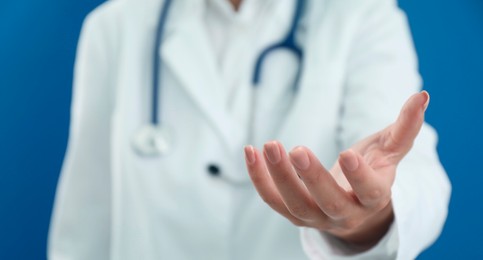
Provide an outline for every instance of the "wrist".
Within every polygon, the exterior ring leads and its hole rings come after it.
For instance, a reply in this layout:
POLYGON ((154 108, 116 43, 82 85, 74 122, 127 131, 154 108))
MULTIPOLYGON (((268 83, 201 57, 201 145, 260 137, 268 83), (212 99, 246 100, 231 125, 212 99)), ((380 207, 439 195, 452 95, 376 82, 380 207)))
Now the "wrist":
POLYGON ((374 246, 382 239, 389 229, 394 219, 394 215, 392 205, 390 202, 387 206, 380 211, 377 212, 368 218, 359 225, 350 230, 339 231, 327 231, 333 236, 334 236, 350 246, 358 250, 364 250, 369 249, 374 246))

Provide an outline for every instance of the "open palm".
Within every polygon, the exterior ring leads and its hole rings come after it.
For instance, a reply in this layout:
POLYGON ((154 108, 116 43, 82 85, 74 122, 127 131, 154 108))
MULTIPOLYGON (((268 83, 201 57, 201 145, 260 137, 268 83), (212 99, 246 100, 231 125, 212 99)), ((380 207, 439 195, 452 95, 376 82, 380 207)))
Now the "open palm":
POLYGON ((246 162, 251 179, 259 194, 268 205, 296 225, 315 228, 361 246, 370 246, 376 243, 385 233, 393 218, 391 199, 391 188, 395 178, 397 165, 409 151, 424 121, 424 114, 430 98, 427 92, 421 92, 408 99, 396 121, 384 129, 360 141, 347 150, 341 153, 338 160, 329 172, 307 147, 296 147, 288 155, 280 142, 273 141, 265 144, 263 158, 258 150, 251 146, 245 147, 246 162))

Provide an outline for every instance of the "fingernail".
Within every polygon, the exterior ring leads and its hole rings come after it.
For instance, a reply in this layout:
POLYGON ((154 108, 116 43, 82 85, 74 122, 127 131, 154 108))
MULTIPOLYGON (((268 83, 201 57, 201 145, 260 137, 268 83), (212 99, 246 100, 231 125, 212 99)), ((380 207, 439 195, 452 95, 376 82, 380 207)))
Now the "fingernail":
POLYGON ((310 165, 310 161, 309 157, 307 153, 304 149, 303 147, 296 147, 290 152, 290 156, 292 164, 298 169, 301 170, 306 170, 308 169, 310 165))
POLYGON ((277 143, 278 142, 273 141, 272 142, 266 143, 264 146, 264 152, 266 156, 270 163, 274 164, 278 163, 281 159, 281 155, 279 147, 277 143))
POLYGON ((343 152, 340 155, 340 160, 343 165, 341 165, 349 171, 356 171, 359 165, 357 157, 353 150, 348 150, 343 152))
POLYGON ((254 151, 253 146, 249 145, 247 146, 245 146, 244 150, 245 154, 245 158, 248 164, 250 165, 254 164, 256 160, 254 151))
POLYGON ((425 97, 423 105, 423 111, 427 111, 426 110, 429 104, 430 98, 430 97, 428 92, 424 90, 425 91, 420 92, 422 93, 426 96, 425 97))

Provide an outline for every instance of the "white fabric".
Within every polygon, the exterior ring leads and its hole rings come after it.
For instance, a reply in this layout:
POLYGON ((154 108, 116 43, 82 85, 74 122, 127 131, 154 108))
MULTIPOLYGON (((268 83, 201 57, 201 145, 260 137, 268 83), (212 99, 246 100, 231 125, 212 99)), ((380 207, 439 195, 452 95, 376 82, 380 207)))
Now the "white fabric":
MULTIPOLYGON (((86 20, 80 40, 76 66, 71 130, 68 150, 59 184, 49 239, 49 259, 299 259, 306 256, 312 259, 413 259, 437 238, 446 218, 450 184, 436 154, 436 133, 426 124, 412 150, 400 165, 393 189, 393 202, 396 219, 390 230, 378 245, 366 252, 359 252, 313 229, 298 229, 263 203, 249 182, 244 165, 242 148, 248 138, 252 91, 250 82, 255 60, 262 50, 285 35, 291 19, 294 0, 246 0, 235 17, 224 0, 175 0, 169 16, 161 51, 163 60, 160 114, 163 122, 174 134, 174 149, 170 155, 158 158, 144 158, 134 152, 131 145, 132 135, 149 120, 154 35, 161 2, 156 0, 117 0, 108 2, 91 13, 86 20), (223 178, 212 178, 205 170, 212 162, 220 167, 223 178)), ((297 65, 292 55, 282 52, 272 55, 264 65, 262 84, 256 95, 258 105, 255 121, 254 144, 260 147, 266 140, 279 139, 289 148, 298 145, 310 146, 325 165, 332 165, 341 151, 360 139, 381 129, 395 119, 405 99, 421 87, 415 55, 404 16, 393 0, 311 0, 298 33, 305 50, 304 69, 298 92, 294 94, 292 85, 297 65)))

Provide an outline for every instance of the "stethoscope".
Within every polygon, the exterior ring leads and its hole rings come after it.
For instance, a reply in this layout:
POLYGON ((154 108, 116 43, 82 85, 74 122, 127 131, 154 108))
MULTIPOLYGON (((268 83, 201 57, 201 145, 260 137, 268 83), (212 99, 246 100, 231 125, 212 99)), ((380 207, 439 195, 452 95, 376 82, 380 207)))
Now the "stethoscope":
MULTIPOLYGON (((162 124, 159 114, 159 94, 161 90, 161 66, 162 66, 160 53, 163 35, 172 0, 165 0, 161 10, 157 28, 154 49, 152 89, 152 102, 150 122, 143 126, 134 134, 132 142, 133 148, 139 155, 149 157, 166 155, 171 151, 173 143, 173 139, 172 135, 166 126, 162 124)), ((296 74, 293 89, 296 93, 302 69, 303 49, 296 43, 296 32, 301 19, 306 0, 296 0, 295 10, 290 28, 286 36, 280 41, 275 43, 263 50, 257 59, 252 78, 253 94, 259 86, 262 74, 262 66, 268 55, 278 50, 285 50, 293 53, 296 58, 299 65, 296 74)), ((255 109, 252 109, 252 118, 250 126, 253 130, 253 121, 255 109)), ((256 98, 252 98, 252 102, 255 102, 256 98)), ((253 103, 252 108, 257 107, 253 103)))

